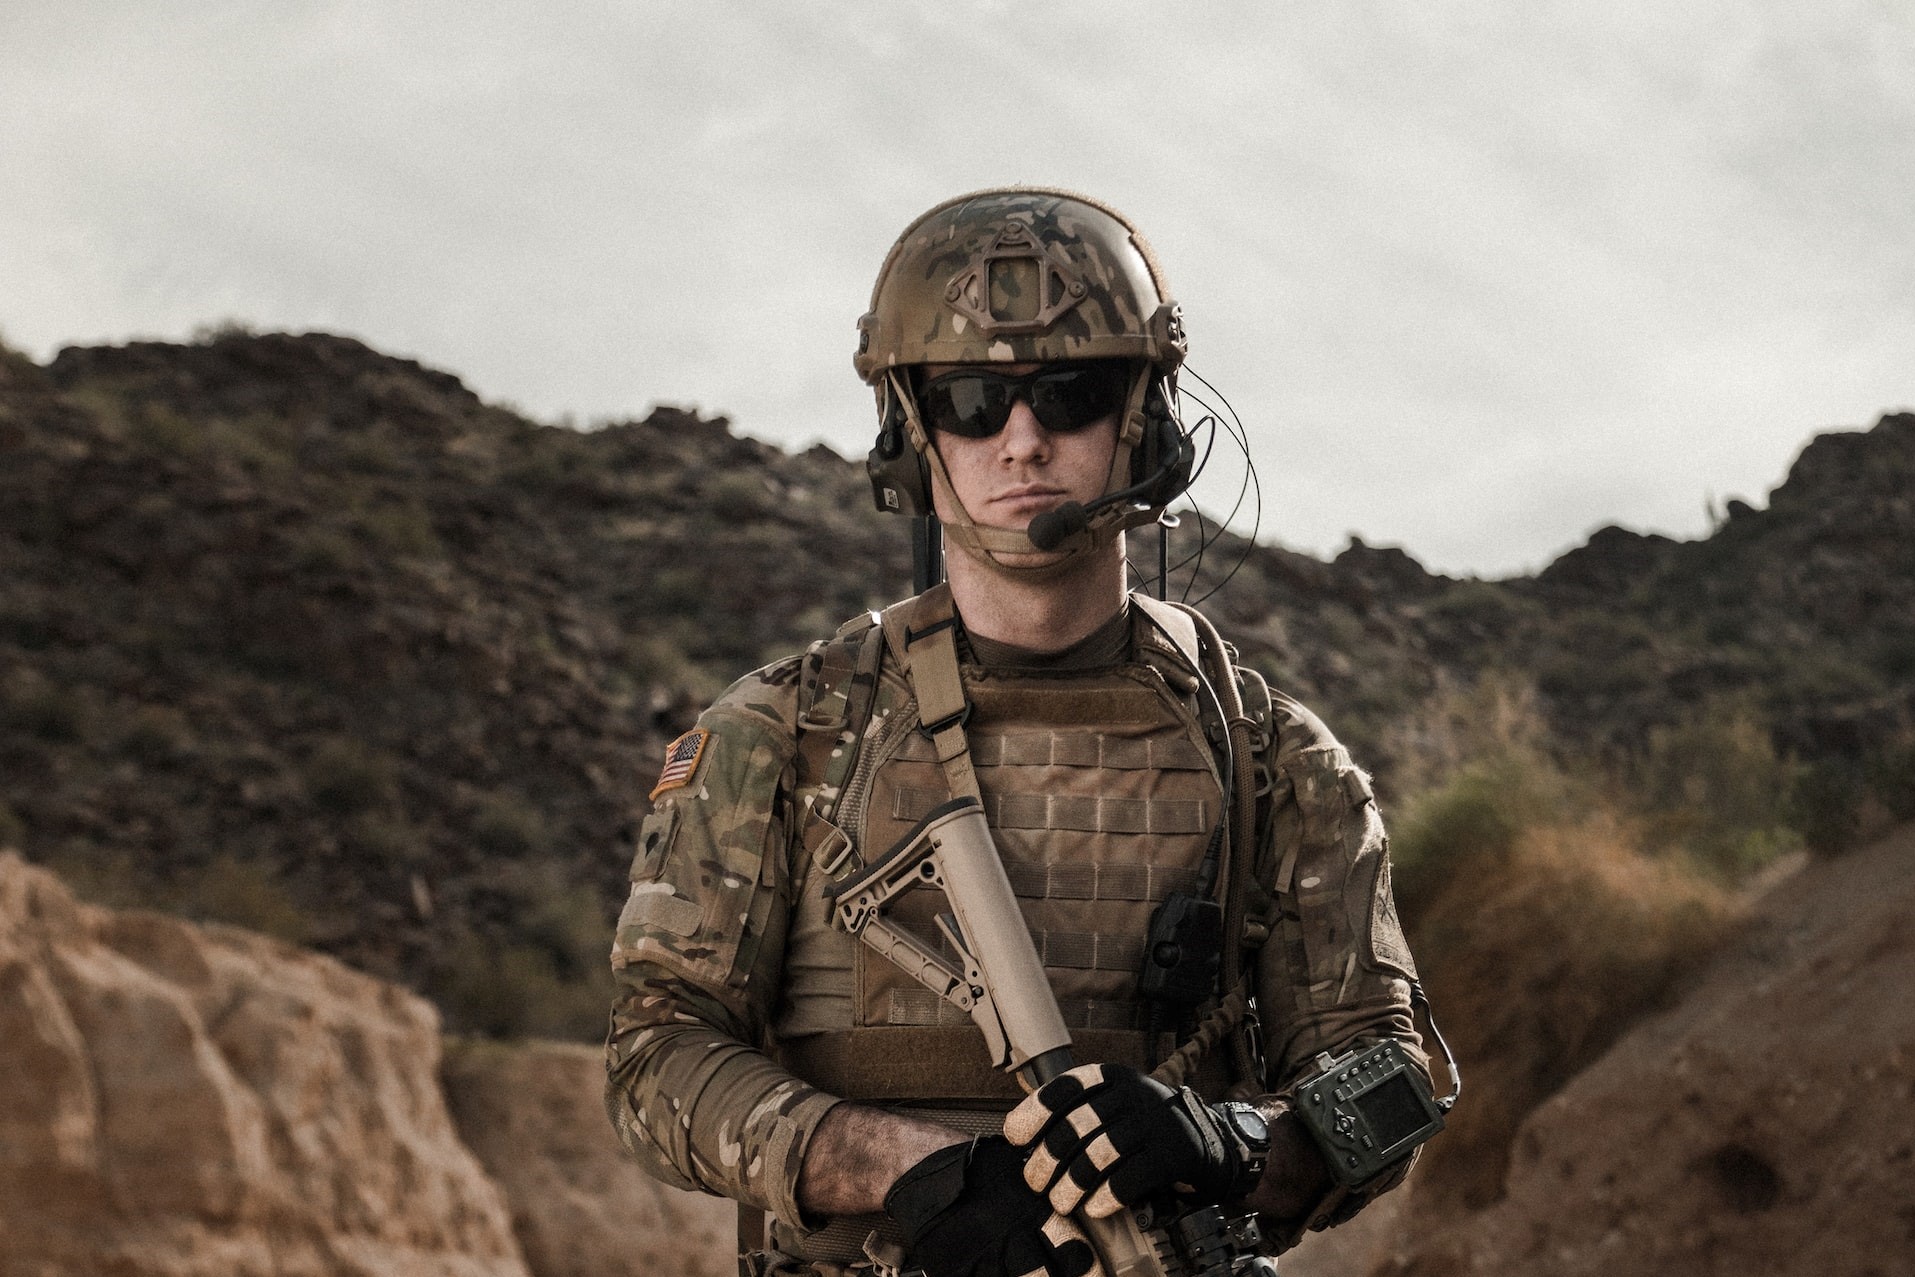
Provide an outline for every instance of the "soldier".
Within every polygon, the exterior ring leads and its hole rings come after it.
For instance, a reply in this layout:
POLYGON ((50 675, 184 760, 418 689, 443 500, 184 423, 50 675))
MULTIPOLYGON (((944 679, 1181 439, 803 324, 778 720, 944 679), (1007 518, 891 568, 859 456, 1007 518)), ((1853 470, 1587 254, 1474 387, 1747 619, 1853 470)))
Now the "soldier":
MULTIPOLYGON (((1138 231, 1107 206, 1064 192, 1013 187, 941 203, 906 229, 881 268, 854 362, 878 400, 881 432, 869 464, 881 508, 939 518, 949 550, 947 581, 737 682, 670 748, 645 822, 612 957, 619 988, 608 1045, 608 1111, 622 1141, 655 1177, 770 1213, 769 1236, 740 1225, 756 1273, 1080 1274, 1093 1269, 1069 1212, 1104 1213, 1166 1198, 1257 1212, 1273 1248, 1346 1217, 1404 1175, 1407 1158, 1360 1185, 1338 1184, 1295 1111, 1297 1084, 1320 1054, 1391 1039, 1424 1068, 1410 1009, 1414 970, 1391 903, 1385 843, 1367 779, 1315 717, 1240 666, 1202 615, 1127 591, 1124 530, 1154 521, 1188 483, 1193 449, 1171 406, 1186 339, 1154 258, 1138 231), (831 925, 826 888, 896 843, 928 812, 967 790, 979 796, 1080 1059, 1093 1061, 1028 1096, 987 1061, 982 1034, 963 1015, 831 925), (1166 945, 1174 918, 1199 919, 1166 945)), ((937 904, 924 899, 903 917, 924 926, 937 904)))

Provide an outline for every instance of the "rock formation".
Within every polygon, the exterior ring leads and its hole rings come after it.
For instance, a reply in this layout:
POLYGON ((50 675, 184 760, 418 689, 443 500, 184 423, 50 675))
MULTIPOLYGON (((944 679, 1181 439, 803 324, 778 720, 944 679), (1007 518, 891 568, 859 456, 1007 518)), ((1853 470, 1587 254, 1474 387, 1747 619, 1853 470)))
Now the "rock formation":
POLYGON ((423 1000, 326 959, 232 927, 197 927, 147 911, 106 911, 78 903, 54 875, 0 852, 0 1198, 0 1276, 112 1273, 116 1277, 526 1277, 503 1197, 456 1135, 438 1087, 439 1018, 423 1000))

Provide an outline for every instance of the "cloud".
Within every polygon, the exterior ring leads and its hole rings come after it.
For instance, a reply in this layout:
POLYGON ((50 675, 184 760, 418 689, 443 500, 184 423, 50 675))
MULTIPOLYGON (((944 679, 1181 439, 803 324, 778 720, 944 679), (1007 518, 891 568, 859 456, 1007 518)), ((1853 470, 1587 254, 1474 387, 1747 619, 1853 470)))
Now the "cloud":
POLYGON ((1195 365, 1229 394, 1250 428, 1273 510, 1263 533, 1326 551, 1352 529, 1452 570, 1495 573, 1538 564, 1606 521, 1699 533, 1704 494, 1766 491, 1808 433, 1914 401, 1915 247, 1902 225, 1915 174, 1915 28, 1903 8, 1857 0, 1812 6, 1516 3, 1207 4, 1175 17, 1143 3, 614 6, 570 3, 457 6, 406 5, 13 5, 0 19, 0 108, 16 123, 0 162, 0 325, 26 347, 188 331, 227 316, 269 326, 337 328, 460 372, 479 390, 546 416, 632 416, 656 399, 726 412, 752 434, 861 455, 869 435, 869 397, 848 370, 854 323, 889 240, 923 207, 973 186, 1031 180, 1087 189, 1126 210, 1152 235, 1191 321, 1195 365))

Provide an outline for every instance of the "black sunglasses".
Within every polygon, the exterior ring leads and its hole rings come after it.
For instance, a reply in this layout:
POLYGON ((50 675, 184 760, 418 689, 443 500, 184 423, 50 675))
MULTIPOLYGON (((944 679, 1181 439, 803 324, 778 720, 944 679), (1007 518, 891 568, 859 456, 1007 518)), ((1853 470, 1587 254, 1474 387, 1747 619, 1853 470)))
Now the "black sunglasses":
POLYGON ((1028 402, 1041 427, 1055 434, 1079 430, 1122 410, 1128 389, 1130 367, 1123 361, 1097 361, 1077 364, 1049 365, 1019 376, 971 368, 942 374, 923 384, 917 396, 924 423, 932 429, 975 440, 991 437, 1003 429, 1017 400, 1028 402))

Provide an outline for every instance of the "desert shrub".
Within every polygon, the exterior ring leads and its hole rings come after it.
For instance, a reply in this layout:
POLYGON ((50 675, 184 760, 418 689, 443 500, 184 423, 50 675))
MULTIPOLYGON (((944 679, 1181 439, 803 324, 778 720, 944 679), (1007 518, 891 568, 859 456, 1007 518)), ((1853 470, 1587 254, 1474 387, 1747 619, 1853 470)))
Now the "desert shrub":
MULTIPOLYGON (((1534 766, 1543 758, 1549 733, 1534 685, 1520 675, 1493 670, 1467 683, 1440 682, 1436 692, 1422 701, 1413 712, 1394 714, 1380 732, 1384 751, 1395 760, 1390 778, 1392 793, 1407 795, 1434 795, 1466 769, 1513 765, 1521 759, 1534 766)), ((1547 781, 1551 787, 1561 783, 1559 774, 1547 781)))
POLYGON ((433 526, 429 512, 421 505, 409 501, 383 504, 361 515, 360 522, 375 549, 385 553, 424 558, 443 556, 444 548, 433 526))
POLYGON ((450 1030, 506 1040, 535 1037, 593 1040, 602 1038, 611 997, 610 974, 601 979, 566 978, 548 953, 533 945, 489 942, 471 927, 457 926, 442 949, 428 992, 444 1013, 450 1030))
POLYGON ((1868 761, 1867 772, 1870 787, 1895 819, 1903 821, 1915 820, 1915 739, 1890 745, 1868 761))
POLYGON ((701 567, 681 565, 661 568, 652 574, 649 582, 651 603, 659 612, 674 616, 695 616, 711 602, 712 582, 707 572, 701 567))
POLYGON ((1769 732, 1747 706, 1711 704, 1678 724, 1652 729, 1644 749, 1627 769, 1627 800, 1642 817, 1650 847, 1679 849, 1725 880, 1738 879, 1802 845, 1801 835, 1789 822, 1788 797, 1799 767, 1776 752, 1769 732))
POLYGON ((306 452, 324 454, 326 463, 350 474, 362 477, 360 484, 341 483, 342 491, 363 496, 366 490, 363 477, 388 475, 402 468, 402 457, 394 435, 380 429, 361 427, 356 429, 338 430, 323 434, 309 433, 300 440, 306 452))
POLYGON ((1655 680, 1662 671, 1662 656, 1668 645, 1668 634, 1662 626, 1637 613, 1614 608, 1578 606, 1549 617, 1538 637, 1538 644, 1529 662, 1543 691, 1570 695, 1613 692, 1655 680))
POLYGON ((55 632, 48 617, 29 600, 9 598, 0 601, 0 642, 7 642, 29 652, 43 651, 54 644, 55 632))
POLYGON ((612 935, 608 905, 594 886, 574 880, 561 862, 543 859, 500 865, 493 879, 505 909, 505 917, 516 936, 546 952, 561 976, 569 979, 596 972, 607 965, 612 935))
POLYGON ((189 875, 174 889, 174 908, 188 916, 202 920, 222 922, 264 933, 294 944, 303 944, 311 937, 311 920, 284 885, 261 863, 222 854, 189 875))
POLYGON ((73 743, 85 738, 94 718, 92 702, 83 689, 49 679, 32 670, 24 670, 8 684, 0 688, 0 725, 8 726, 50 743, 73 743))
POLYGON ((192 419, 163 405, 144 403, 131 419, 130 439, 142 448, 153 452, 182 457, 194 457, 202 448, 202 438, 199 425, 192 419))
POLYGON ((55 872, 77 897, 87 902, 113 908, 168 907, 171 898, 153 890, 149 865, 125 850, 102 847, 85 839, 67 839, 32 854, 33 859, 55 872))
POLYGON ((95 418, 104 436, 113 439, 124 439, 129 431, 128 406, 124 395, 106 386, 90 383, 70 387, 63 394, 67 402, 79 407, 95 418))
POLYGON ((1446 1204, 1480 1208, 1499 1197, 1511 1142, 1527 1113, 1608 1047, 1627 1027, 1666 1002, 1676 985, 1721 942, 1734 917, 1728 894, 1685 860, 1648 856, 1629 822, 1599 808, 1559 822, 1536 821, 1540 807, 1525 811, 1501 801, 1508 788, 1486 789, 1481 775, 1468 775, 1431 803, 1447 817, 1421 825, 1452 843, 1441 879, 1424 878, 1423 897, 1409 917, 1412 943, 1434 1006, 1470 1086, 1444 1135, 1430 1146, 1420 1182, 1446 1204))
POLYGON ((1915 636, 1904 633, 1892 633, 1879 637, 1872 645, 1871 664, 1890 680, 1904 685, 1915 680, 1915 636))
POLYGON ((184 713, 174 706, 146 704, 137 707, 126 717, 120 740, 120 747, 129 755, 148 765, 158 765, 173 761, 190 752, 194 742, 192 729, 184 713))
POLYGON ((39 373, 39 368, 29 355, 13 346, 6 338, 4 333, 0 333, 0 367, 16 375, 29 375, 39 373))
POLYGON ((1776 717, 1786 717, 1795 711, 1868 700, 1883 693, 1886 685, 1880 674, 1849 652, 1832 643, 1820 642, 1786 651, 1769 653, 1772 661, 1764 691, 1768 709, 1776 717))
POLYGON ((320 744, 307 761, 305 772, 307 790, 314 803, 325 813, 342 816, 396 803, 398 795, 396 767, 392 759, 355 738, 335 737, 320 744))
POLYGON ((1524 621, 1537 617, 1540 613, 1538 606, 1505 586, 1493 582, 1471 578, 1451 584, 1424 605, 1425 614, 1434 621, 1463 625, 1477 635, 1506 634, 1524 621))
POLYGON ((540 811, 517 794, 495 791, 484 798, 472 819, 471 832, 476 847, 488 855, 507 858, 521 858, 542 854, 550 849, 552 838, 546 819, 540 811))
POLYGON ((230 458, 255 474, 285 477, 290 475, 295 466, 295 437, 290 423, 283 419, 257 413, 240 418, 214 417, 205 422, 202 428, 203 444, 209 450, 230 458))
MULTIPOLYGON (((1436 785, 1401 803, 1391 820, 1399 902, 1432 1003, 1470 1084, 1446 1134, 1429 1148, 1430 1167, 1419 1178, 1448 1205, 1482 1206, 1499 1196, 1510 1143, 1525 1116, 1642 1017, 1665 1004, 1676 984, 1719 944, 1735 918, 1731 893, 1713 863, 1672 853, 1651 832, 1650 807, 1674 820, 1690 800, 1731 808, 1744 794, 1732 772, 1750 759, 1774 758, 1739 728, 1666 735, 1658 758, 1706 744, 1708 756, 1682 772, 1665 765, 1654 804, 1595 762, 1559 762, 1534 743, 1535 717, 1506 686, 1493 696, 1478 688, 1453 700, 1460 739, 1482 741, 1484 752, 1436 785)), ((1747 820, 1747 829, 1775 829, 1779 814, 1774 804, 1747 820)))
POLYGON ((704 506, 709 515, 722 523, 749 525, 763 517, 774 508, 775 498, 763 475, 749 471, 737 471, 717 475, 706 484, 704 490, 704 506))
POLYGON ((681 687, 690 685, 702 677, 683 649, 646 629, 629 632, 622 639, 620 667, 639 685, 681 687))
POLYGON ((454 922, 433 963, 428 990, 444 1010, 451 1028, 499 1039, 535 1036, 595 1040, 602 1036, 612 991, 607 959, 613 933, 606 904, 590 886, 569 882, 562 866, 553 861, 503 865, 493 876, 492 903, 496 919, 488 925, 454 922))
POLYGON ((1789 793, 1786 806, 1789 822, 1800 834, 1808 850, 1815 855, 1834 856, 1855 848, 1862 832, 1862 810, 1869 791, 1862 766, 1853 760, 1833 758, 1813 762, 1802 769, 1789 793))
POLYGON ((342 841, 361 861, 381 865, 420 865, 429 859, 431 849, 423 835, 399 812, 383 807, 356 811, 343 823, 342 841))
POLYGON ((1557 819, 1570 803, 1567 778, 1538 755, 1522 750, 1493 755, 1463 769, 1446 784, 1410 800, 1393 822, 1392 849, 1397 892, 1406 911, 1413 915, 1458 873, 1480 873, 1507 860, 1525 831, 1557 819))
POLYGON ((331 526, 312 526, 300 530, 293 556, 295 568, 302 573, 330 574, 346 572, 365 567, 369 557, 343 529, 331 526))
POLYGON ((258 329, 249 321, 230 316, 220 320, 196 325, 191 332, 191 341, 197 345, 209 346, 229 341, 239 340, 257 335, 258 329))

